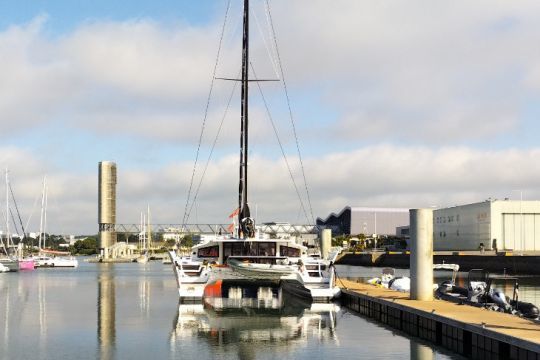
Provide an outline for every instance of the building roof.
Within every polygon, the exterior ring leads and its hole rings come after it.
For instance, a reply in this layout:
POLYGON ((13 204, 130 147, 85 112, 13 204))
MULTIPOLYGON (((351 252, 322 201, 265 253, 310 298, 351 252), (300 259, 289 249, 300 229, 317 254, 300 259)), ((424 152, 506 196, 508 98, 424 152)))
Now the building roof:
POLYGON ((369 207, 351 207, 351 211, 358 212, 404 212, 408 213, 410 209, 408 208, 389 208, 369 207))

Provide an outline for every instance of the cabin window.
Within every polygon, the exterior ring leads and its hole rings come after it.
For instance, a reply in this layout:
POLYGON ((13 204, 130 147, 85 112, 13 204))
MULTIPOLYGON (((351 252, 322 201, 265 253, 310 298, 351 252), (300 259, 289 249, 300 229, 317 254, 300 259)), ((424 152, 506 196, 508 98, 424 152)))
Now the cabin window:
POLYGON ((224 262, 229 256, 241 256, 245 254, 243 242, 224 242, 223 247, 223 258, 224 262))
POLYGON ((300 249, 295 248, 286 246, 281 246, 280 248, 281 256, 298 257, 300 257, 300 249))
POLYGON ((262 242, 258 243, 258 255, 261 256, 275 256, 276 252, 276 244, 272 242, 262 242))
POLYGON ((218 257, 219 255, 219 246, 211 246, 213 247, 208 247, 199 249, 198 252, 198 257, 204 258, 205 257, 218 257))

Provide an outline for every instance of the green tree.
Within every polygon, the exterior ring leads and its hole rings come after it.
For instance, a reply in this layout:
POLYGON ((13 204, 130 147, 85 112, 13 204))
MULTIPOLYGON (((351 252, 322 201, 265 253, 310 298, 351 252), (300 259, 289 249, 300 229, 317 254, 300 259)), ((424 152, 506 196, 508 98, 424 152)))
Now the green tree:
POLYGON ((181 241, 181 246, 184 246, 190 248, 193 246, 193 236, 190 234, 188 234, 183 237, 181 241))
POLYGON ((84 239, 76 241, 74 245, 70 246, 70 251, 72 254, 83 255, 90 255, 97 254, 98 246, 98 242, 96 237, 88 237, 84 239))

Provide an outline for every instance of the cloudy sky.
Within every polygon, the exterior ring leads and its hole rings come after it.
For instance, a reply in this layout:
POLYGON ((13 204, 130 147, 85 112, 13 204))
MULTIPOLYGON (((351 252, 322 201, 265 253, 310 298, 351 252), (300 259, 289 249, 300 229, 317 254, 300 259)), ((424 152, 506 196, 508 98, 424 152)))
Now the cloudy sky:
MULTIPOLYGON (((538 144, 540 101, 540 3, 536 1, 446 1, 270 0, 272 18, 306 176, 314 217, 323 217, 346 206, 419 207, 446 206, 506 197, 540 200, 540 148, 538 144)), ((43 175, 48 175, 48 230, 57 233, 93 233, 97 231, 97 162, 110 159, 118 164, 118 223, 138 223, 141 211, 150 206, 154 223, 182 223, 183 215, 228 0, 150 0, 77 2, 69 0, 38 0, 30 2, 1 1, 0 9, 0 166, 8 171, 21 216, 29 231, 38 231, 43 175)), ((307 220, 292 182, 257 85, 251 84, 250 205, 257 210, 258 221, 308 222, 311 217, 282 82, 260 83, 307 213, 307 220)), ((188 223, 224 223, 236 205, 238 184, 239 92, 231 81, 215 80, 193 188, 197 186, 222 121, 222 127, 188 223)), ((252 64, 258 78, 273 79, 281 77, 263 0, 252 0, 252 64)), ((241 0, 231 0, 216 77, 237 77, 240 68, 241 0)))

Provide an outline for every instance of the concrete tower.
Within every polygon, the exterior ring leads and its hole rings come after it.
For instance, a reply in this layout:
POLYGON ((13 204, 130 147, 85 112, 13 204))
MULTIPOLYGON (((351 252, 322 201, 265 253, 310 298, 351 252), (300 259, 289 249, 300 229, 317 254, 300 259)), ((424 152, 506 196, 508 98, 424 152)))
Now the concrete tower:
POLYGON ((102 258, 107 259, 111 257, 110 247, 116 244, 117 238, 115 230, 116 216, 116 194, 117 172, 116 163, 109 161, 101 161, 99 165, 98 194, 99 200, 98 210, 99 232, 99 248, 102 258))

